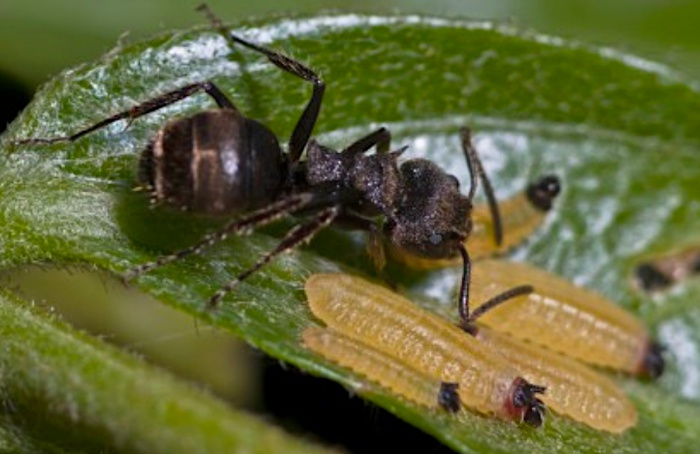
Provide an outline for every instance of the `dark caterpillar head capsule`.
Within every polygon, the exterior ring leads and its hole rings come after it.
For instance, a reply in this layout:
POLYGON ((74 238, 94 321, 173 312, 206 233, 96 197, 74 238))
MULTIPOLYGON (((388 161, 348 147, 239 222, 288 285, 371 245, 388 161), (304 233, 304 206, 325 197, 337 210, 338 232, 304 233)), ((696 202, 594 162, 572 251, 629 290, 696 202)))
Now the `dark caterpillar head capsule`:
POLYGON ((662 290, 670 286, 674 282, 668 276, 663 273, 651 263, 642 263, 635 269, 634 274, 636 280, 640 288, 646 292, 652 292, 662 290))
POLYGON ((661 344, 651 341, 648 346, 647 350, 641 361, 638 373, 640 377, 655 379, 662 375, 665 368, 665 361, 662 354, 665 349, 661 344))
POLYGON ((549 211, 552 207, 553 201, 561 191, 561 184, 559 178, 553 175, 547 175, 530 184, 527 189, 527 196, 532 205, 544 212, 549 211))
POLYGON ((546 413, 546 406, 537 396, 537 394, 543 394, 547 388, 540 386, 531 384, 522 378, 518 376, 512 384, 508 403, 510 407, 507 409, 513 417, 513 419, 522 421, 533 427, 539 427, 543 424, 546 413))

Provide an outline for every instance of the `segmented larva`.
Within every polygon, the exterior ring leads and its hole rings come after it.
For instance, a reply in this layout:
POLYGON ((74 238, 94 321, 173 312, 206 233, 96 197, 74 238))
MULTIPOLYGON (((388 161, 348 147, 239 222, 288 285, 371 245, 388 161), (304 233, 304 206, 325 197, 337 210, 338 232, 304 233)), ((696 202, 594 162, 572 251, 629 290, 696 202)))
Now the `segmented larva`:
POLYGON ((476 206, 472 213, 473 228, 467 243, 468 249, 471 257, 475 259, 481 258, 504 252, 521 243, 538 229, 544 221, 546 214, 551 210, 554 200, 560 192, 560 183, 557 177, 549 175, 530 183, 524 192, 499 202, 499 210, 501 214, 503 235, 503 240, 500 246, 496 244, 493 232, 493 223, 487 206, 483 205, 476 206))
MULTIPOLYGON (((637 410, 619 387, 609 379, 572 359, 523 342, 485 327, 476 327, 472 333, 482 345, 477 347, 502 357, 528 381, 544 385, 548 390, 541 399, 555 411, 597 429, 615 433, 619 433, 635 425, 637 420, 637 410)), ((392 357, 397 349, 411 349, 414 341, 407 338, 401 341, 406 334, 419 330, 420 326, 409 324, 405 333, 397 334, 395 330, 390 328, 385 333, 390 340, 379 341, 380 337, 373 335, 362 340, 351 339, 337 333, 332 329, 309 328, 304 334, 304 341, 307 346, 331 360, 351 369, 390 390, 420 404, 430 407, 436 406, 436 397, 440 392, 440 380, 421 374, 424 365, 392 357)), ((373 303, 384 307, 389 300, 393 311, 397 310, 414 320, 413 313, 422 311, 399 296, 385 290, 378 292, 374 286, 358 278, 344 279, 339 275, 326 275, 320 284, 316 282, 311 284, 314 289, 322 288, 321 292, 328 292, 327 286, 332 284, 338 298, 348 305, 350 312, 363 309, 352 308, 358 302, 345 297, 351 292, 374 295, 373 303)), ((338 311, 334 306, 328 313, 324 309, 322 317, 329 325, 346 330, 346 322, 354 323, 358 320, 353 317, 329 315, 338 311)), ((469 392, 462 383, 460 397, 469 392)), ((470 337, 467 333, 457 330, 459 336, 470 337)), ((349 328, 355 334, 366 330, 349 328)), ((442 344, 451 345, 449 339, 442 344)), ((381 313, 390 316, 393 312, 381 313)), ((457 349, 457 344, 448 348, 457 349)))
MULTIPOLYGON (((560 183, 557 177, 549 175, 540 178, 534 182, 529 184, 526 190, 498 203, 501 216, 503 240, 499 246, 495 240, 493 220, 488 206, 484 204, 475 206, 471 213, 472 230, 466 242, 472 260, 495 255, 504 252, 521 243, 537 229, 541 226, 547 213, 551 208, 554 200, 560 191, 560 183)), ((446 259, 429 259, 412 255, 404 250, 397 250, 387 243, 386 247, 389 254, 394 260, 416 269, 432 269, 460 265, 461 257, 446 259)))
POLYGON ((366 377, 392 392, 420 405, 430 408, 440 407, 451 412, 457 411, 460 406, 457 384, 443 382, 428 376, 385 354, 362 342, 349 338, 334 330, 316 327, 306 328, 302 335, 303 344, 311 350, 336 363, 366 377))
POLYGON ((636 283, 639 288, 646 292, 651 292, 663 290, 677 282, 688 278, 700 274, 700 248, 696 246, 662 256, 654 258, 642 263, 636 267, 635 272, 636 283))
POLYGON ((506 420, 522 421, 539 426, 542 422, 544 407, 535 394, 545 391, 541 387, 527 383, 494 351, 438 316, 422 310, 397 294, 359 278, 343 274, 317 274, 310 277, 306 282, 305 288, 309 304, 313 313, 331 328, 347 336, 364 343, 439 381, 458 383, 460 400, 464 406, 485 414, 493 414, 506 420))
POLYGON ((513 338, 505 334, 494 331, 484 327, 477 327, 475 334, 478 340, 488 345, 502 356, 529 381, 544 385, 548 390, 542 397, 543 402, 554 411, 597 429, 619 434, 637 423, 637 409, 621 389, 609 378, 570 358, 513 338))
POLYGON ((484 260, 472 265, 471 301, 485 301, 490 297, 522 283, 528 283, 534 287, 534 292, 515 298, 484 314, 478 321, 501 332, 506 332, 519 339, 524 339, 589 363, 625 371, 637 375, 656 377, 662 373, 664 365, 660 346, 652 341, 645 326, 631 314, 597 293, 577 286, 562 278, 522 263, 511 263, 494 260, 484 260))

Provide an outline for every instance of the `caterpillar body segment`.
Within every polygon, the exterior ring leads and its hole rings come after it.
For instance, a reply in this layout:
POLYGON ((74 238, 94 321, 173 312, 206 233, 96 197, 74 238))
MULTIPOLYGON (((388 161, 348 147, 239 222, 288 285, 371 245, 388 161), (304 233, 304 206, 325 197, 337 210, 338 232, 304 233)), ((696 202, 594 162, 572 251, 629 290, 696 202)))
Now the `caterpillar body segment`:
POLYGON ((474 264, 472 271, 471 301, 486 301, 489 296, 500 293, 524 282, 534 286, 534 291, 527 295, 517 297, 480 317, 480 322, 494 329, 543 346, 588 363, 624 371, 638 376, 657 377, 663 372, 664 363, 660 346, 651 340, 646 327, 634 316, 596 292, 576 286, 565 279, 522 263, 512 263, 495 260, 484 260, 474 264))
POLYGON ((551 210, 554 201, 560 192, 561 186, 558 178, 552 175, 547 175, 529 184, 525 191, 499 202, 504 235, 501 245, 495 243, 493 231, 493 223, 489 214, 488 207, 482 205, 476 206, 473 212, 473 230, 466 244, 473 259, 478 259, 503 253, 522 243, 538 229, 544 222, 547 213, 551 210))
POLYGON ((335 330, 316 327, 310 327, 304 331, 302 337, 304 345, 311 350, 336 363, 366 377, 386 389, 405 398, 410 401, 428 408, 441 408, 450 412, 459 411, 460 403, 457 384, 442 382, 426 375, 401 362, 393 357, 385 354, 366 344, 343 335, 335 330))
POLYGON ((620 388, 609 378, 570 358, 544 349, 538 346, 518 340, 508 335, 483 327, 477 327, 475 334, 477 339, 497 351, 517 370, 521 373, 526 380, 543 385, 548 390, 542 397, 543 402, 554 412, 565 415, 596 429, 616 433, 620 433, 634 426, 638 417, 636 408, 620 388))

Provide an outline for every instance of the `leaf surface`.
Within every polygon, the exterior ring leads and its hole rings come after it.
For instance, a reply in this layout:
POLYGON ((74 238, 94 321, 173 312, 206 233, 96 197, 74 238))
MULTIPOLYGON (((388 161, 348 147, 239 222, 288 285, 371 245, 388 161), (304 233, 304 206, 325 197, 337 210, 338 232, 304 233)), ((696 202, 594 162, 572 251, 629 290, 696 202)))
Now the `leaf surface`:
MULTIPOLYGON (((372 273, 361 238, 333 230, 320 235, 311 246, 280 258, 239 286, 214 313, 205 311, 206 300, 220 287, 275 245, 282 228, 226 240, 199 256, 187 258, 141 277, 135 285, 165 302, 230 331, 273 356, 351 387, 460 452, 590 452, 691 451, 700 437, 700 397, 696 383, 700 362, 700 312, 696 303, 700 290, 690 285, 670 297, 651 299, 635 294, 630 285, 630 272, 642 256, 693 242, 700 223, 695 158, 700 141, 700 97, 694 84, 661 66, 607 49, 597 49, 489 23, 404 16, 335 15, 283 20, 240 27, 236 30, 255 42, 290 53, 321 73, 329 87, 315 132, 322 143, 340 148, 382 124, 391 128, 395 145, 411 144, 409 154, 429 157, 465 181, 466 173, 456 131, 469 124, 499 197, 515 193, 540 174, 556 173, 564 180, 564 192, 544 229, 513 255, 596 289, 640 316, 668 347, 669 370, 659 383, 645 384, 618 376, 640 409, 640 424, 622 436, 605 435, 554 414, 542 430, 532 430, 465 413, 457 417, 420 409, 307 352, 298 341, 303 328, 317 324, 305 304, 302 285, 309 273, 334 270, 372 273)), ((264 122, 285 143, 311 91, 306 83, 284 73, 245 49, 230 49, 222 37, 205 28, 164 34, 147 41, 119 46, 99 60, 66 71, 47 84, 4 136, 0 186, 0 212, 5 228, 0 247, 0 264, 4 269, 37 263, 92 265, 120 275, 130 267, 192 243, 219 223, 159 207, 152 209, 145 194, 134 192, 138 155, 165 120, 215 106, 205 95, 197 95, 126 125, 122 121, 72 143, 11 147, 8 140, 66 135, 156 95, 196 81, 212 79, 248 117, 264 122)), ((428 306, 455 304, 456 270, 431 273, 395 273, 399 284, 428 306)))

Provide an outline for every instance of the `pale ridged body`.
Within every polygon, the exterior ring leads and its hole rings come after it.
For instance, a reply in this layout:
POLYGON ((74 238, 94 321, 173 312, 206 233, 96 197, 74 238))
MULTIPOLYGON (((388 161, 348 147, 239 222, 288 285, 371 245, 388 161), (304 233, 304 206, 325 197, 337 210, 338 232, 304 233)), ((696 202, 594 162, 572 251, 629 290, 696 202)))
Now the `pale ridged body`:
POLYGON ((560 277, 524 264, 503 262, 495 260, 484 260, 473 265, 472 272, 471 301, 484 301, 516 285, 528 284, 534 287, 533 293, 510 300, 482 316, 480 322, 499 331, 508 333, 519 339, 524 339, 589 363, 626 371, 635 374, 642 373, 645 358, 650 348, 649 334, 643 324, 631 314, 595 292, 579 287, 560 277))
POLYGON ((476 336, 478 340, 488 345, 506 359, 528 381, 546 386, 547 390, 542 399, 552 410, 597 429, 615 433, 619 433, 635 425, 637 421, 637 409, 621 389, 609 378, 570 358, 546 350, 484 327, 480 327, 476 336))
POLYGON ((313 327, 305 330, 302 336, 305 347, 340 365, 348 368, 389 390, 415 403, 430 408, 436 408, 439 404, 439 396, 442 382, 419 372, 408 365, 375 349, 371 346, 343 335, 332 329, 325 329, 313 327))
POLYGON ((517 373, 530 382, 548 387, 542 399, 555 411, 597 429, 619 434, 637 423, 637 411, 621 389, 608 378, 572 359, 546 350, 484 327, 479 327, 475 338, 440 318, 424 311, 395 293, 349 275, 314 275, 307 282, 307 293, 313 312, 331 327, 324 330, 313 328, 304 333, 305 343, 324 356, 361 374, 394 392, 426 406, 435 406, 441 380, 459 382, 459 395, 464 405, 482 412, 504 415, 502 400, 490 401, 484 406, 482 398, 488 395, 501 395, 497 387, 482 386, 495 376, 508 382, 517 373), (308 331, 324 333, 324 348, 310 346, 308 331), (353 338, 338 337, 332 330, 338 330, 353 338), (474 368, 481 368, 481 376, 474 368))
POLYGON ((495 352, 444 319, 422 310, 397 294, 358 278, 342 274, 312 275, 306 282, 306 294, 313 313, 330 327, 354 339, 361 341, 435 379, 441 381, 458 383, 460 398, 464 406, 486 414, 495 414, 506 419, 515 419, 508 409, 511 389, 518 378, 517 373, 495 352))

